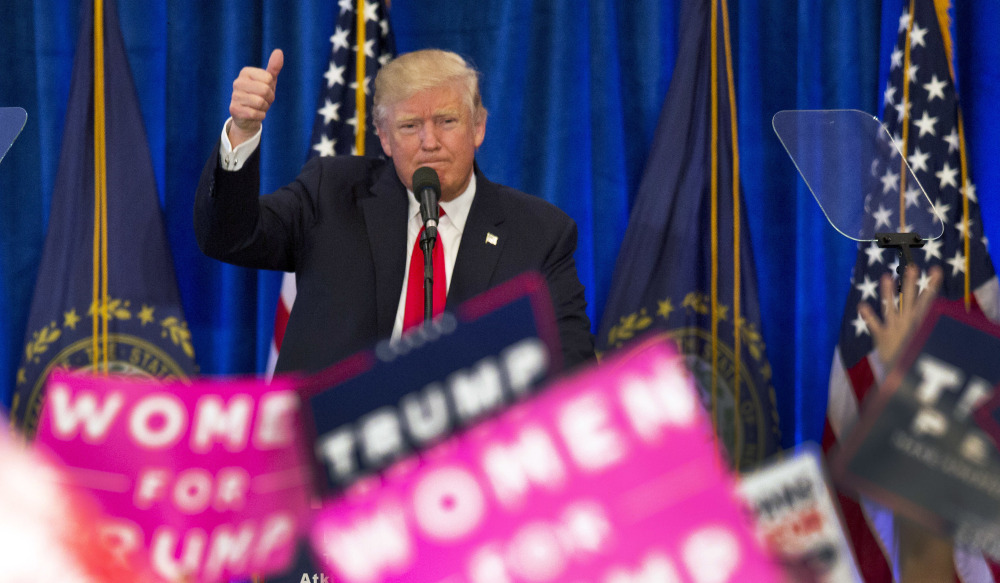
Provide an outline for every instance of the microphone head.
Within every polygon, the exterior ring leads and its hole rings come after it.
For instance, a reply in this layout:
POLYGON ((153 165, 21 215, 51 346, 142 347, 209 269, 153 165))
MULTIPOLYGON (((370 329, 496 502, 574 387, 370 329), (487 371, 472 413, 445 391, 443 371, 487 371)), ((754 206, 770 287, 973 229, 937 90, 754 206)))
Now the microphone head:
POLYGON ((441 197, 441 190, 439 178, 435 170, 429 167, 424 166, 417 169, 413 175, 412 184, 413 192, 420 201, 423 190, 431 189, 434 194, 434 203, 441 197))

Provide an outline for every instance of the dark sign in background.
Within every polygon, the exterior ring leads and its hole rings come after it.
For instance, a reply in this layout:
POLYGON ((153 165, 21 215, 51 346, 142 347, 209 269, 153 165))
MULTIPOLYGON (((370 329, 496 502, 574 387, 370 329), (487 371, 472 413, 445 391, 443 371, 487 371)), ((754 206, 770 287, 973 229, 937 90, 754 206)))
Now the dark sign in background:
POLYGON ((433 324, 392 344, 383 341, 373 350, 353 357, 315 377, 308 403, 316 439, 317 475, 326 476, 325 488, 337 490, 365 475, 383 468, 402 457, 432 444, 462 427, 498 411, 526 395, 560 368, 561 356, 549 294, 541 277, 531 274, 517 278, 463 304, 456 315, 446 313, 433 324))
POLYGON ((995 558, 1000 557, 1000 458, 995 441, 976 422, 976 410, 990 400, 1000 379, 1000 327, 989 323, 981 313, 966 313, 961 303, 937 302, 884 383, 862 409, 860 421, 833 460, 835 476, 846 485, 944 536, 954 537, 956 544, 978 547, 995 558))

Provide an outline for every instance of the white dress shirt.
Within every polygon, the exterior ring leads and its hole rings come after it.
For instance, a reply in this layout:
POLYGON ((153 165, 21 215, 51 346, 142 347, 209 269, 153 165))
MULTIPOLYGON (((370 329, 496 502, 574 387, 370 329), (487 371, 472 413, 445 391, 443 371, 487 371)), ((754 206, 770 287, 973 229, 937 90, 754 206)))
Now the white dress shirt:
MULTIPOLYGON (((473 172, 469 185, 464 192, 450 202, 441 201, 439 205, 444 212, 439 221, 438 228, 438 242, 443 245, 445 262, 446 290, 450 289, 452 275, 466 221, 476 192, 476 177, 473 172)), ((408 190, 409 216, 407 227, 407 254, 401 295, 393 328, 392 339, 396 340, 401 336, 407 295, 407 283, 413 246, 423 225, 420 215, 420 207, 414 194, 408 190)))

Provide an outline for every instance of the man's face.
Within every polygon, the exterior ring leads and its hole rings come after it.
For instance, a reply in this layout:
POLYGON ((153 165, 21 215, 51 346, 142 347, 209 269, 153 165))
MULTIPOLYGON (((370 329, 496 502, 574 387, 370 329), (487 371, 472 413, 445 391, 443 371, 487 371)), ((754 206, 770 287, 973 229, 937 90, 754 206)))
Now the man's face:
POLYGON ((454 84, 420 91, 408 99, 389 107, 388 115, 383 127, 379 128, 379 136, 384 153, 392 158, 397 174, 406 187, 412 190, 413 172, 420 167, 427 166, 436 171, 441 182, 442 200, 450 201, 463 192, 471 178, 475 153, 485 137, 485 120, 475 123, 461 96, 459 89, 454 84))

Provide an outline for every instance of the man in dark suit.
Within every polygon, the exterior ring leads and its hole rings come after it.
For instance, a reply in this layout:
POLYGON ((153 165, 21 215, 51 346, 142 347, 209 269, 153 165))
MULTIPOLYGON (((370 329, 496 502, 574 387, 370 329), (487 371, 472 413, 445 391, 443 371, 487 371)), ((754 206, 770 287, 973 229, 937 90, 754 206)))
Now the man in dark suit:
POLYGON ((211 257, 246 267, 295 271, 297 293, 275 370, 315 372, 384 338, 399 338, 408 319, 406 273, 420 226, 419 207, 412 193, 412 178, 417 167, 431 167, 440 178, 442 215, 438 229, 438 244, 442 247, 448 309, 525 271, 543 273, 553 299, 565 365, 574 366, 594 356, 583 288, 575 268, 576 225, 563 211, 541 199, 488 181, 475 164, 475 152, 485 138, 486 112, 479 93, 478 74, 455 53, 433 50, 408 53, 382 67, 375 82, 374 121, 383 150, 391 160, 350 156, 312 159, 293 182, 270 194, 259 196, 259 142, 262 122, 275 96, 276 81, 284 60, 280 50, 273 51, 266 69, 246 67, 235 80, 230 112, 219 146, 205 165, 195 200, 195 231, 200 248, 211 257))

